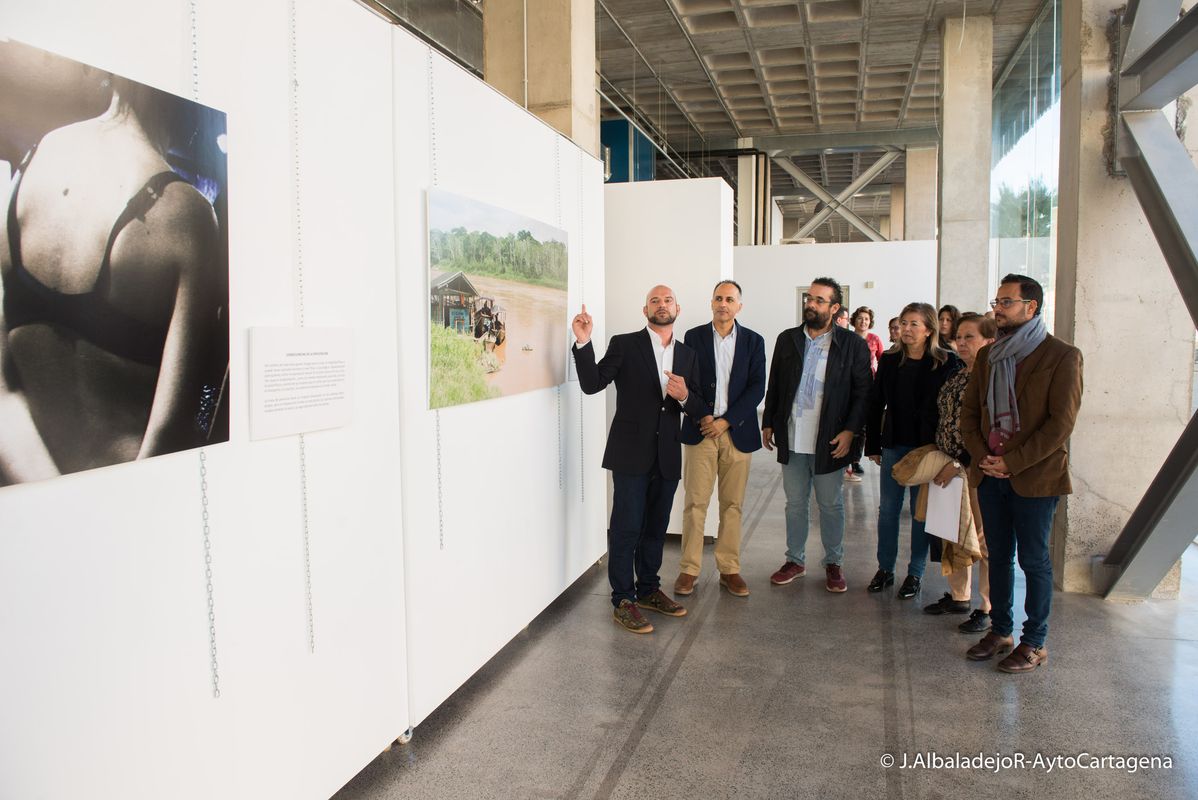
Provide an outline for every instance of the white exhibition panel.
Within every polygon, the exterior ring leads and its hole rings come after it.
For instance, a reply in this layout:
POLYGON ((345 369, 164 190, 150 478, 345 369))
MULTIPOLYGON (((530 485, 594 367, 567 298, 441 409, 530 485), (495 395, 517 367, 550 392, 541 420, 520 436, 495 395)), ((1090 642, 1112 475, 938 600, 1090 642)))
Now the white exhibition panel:
MULTIPOLYGON (((396 354, 392 28, 354 4, 301 0, 298 9, 302 248, 307 325, 353 326, 357 363, 352 424, 305 437, 315 653, 309 653, 298 438, 248 442, 246 332, 250 326, 296 324, 294 165, 290 148, 289 3, 283 0, 250 3, 214 0, 197 4, 200 101, 229 113, 232 440, 206 451, 220 699, 212 698, 198 454, 192 451, 0 490, 0 634, 6 655, 0 661, 0 796, 18 798, 327 798, 408 725, 400 459, 396 354)), ((45 2, 6 5, 0 34, 190 97, 192 64, 189 3, 179 0, 113 0, 45 2)))
POLYGON ((815 277, 828 276, 850 287, 850 312, 863 304, 873 309, 877 316, 873 330, 888 347, 887 322, 909 302, 936 302, 937 244, 934 240, 911 241, 754 246, 734 247, 734 275, 744 290, 744 308, 739 318, 744 324, 760 333, 766 339, 767 361, 772 357, 774 343, 779 333, 798 324, 798 299, 815 277))
MULTIPOLYGON (((604 189, 607 271, 606 280, 607 294, 614 302, 607 315, 607 330, 613 335, 645 327, 644 306, 646 293, 657 284, 669 285, 676 293, 681 312, 674 328, 679 337, 691 328, 711 320, 711 293, 719 280, 733 277, 733 189, 721 178, 693 179, 609 184, 604 189)), ((668 533, 682 534, 684 495, 681 483, 674 497, 668 533)), ((705 536, 716 536, 718 529, 718 497, 713 493, 705 525, 705 536)), ((607 392, 607 420, 609 425, 615 409, 615 388, 610 386, 607 392)), ((596 349, 600 357, 608 336, 595 335, 596 349)), ((663 577, 673 569, 673 564, 663 564, 663 577)))
MULTIPOLYGON (((596 319, 597 336, 603 336, 604 281, 602 165, 544 123, 400 30, 394 34, 396 165, 395 229, 397 236, 400 395, 407 606, 408 674, 412 723, 422 721, 606 551, 604 475, 599 463, 606 435, 602 399, 582 397, 577 383, 432 412, 428 408, 428 335, 426 191, 434 186, 549 223, 569 233, 569 310, 585 304, 596 319)), ((561 320, 563 340, 569 336, 569 316, 561 320)))

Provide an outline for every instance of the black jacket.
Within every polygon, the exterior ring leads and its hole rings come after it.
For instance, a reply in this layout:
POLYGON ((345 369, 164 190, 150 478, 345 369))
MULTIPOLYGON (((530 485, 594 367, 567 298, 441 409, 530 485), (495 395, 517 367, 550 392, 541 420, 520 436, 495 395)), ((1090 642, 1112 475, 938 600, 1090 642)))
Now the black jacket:
MULTIPOLYGON (((815 468, 816 474, 824 474, 845 468, 852 460, 851 452, 842 458, 833 459, 831 440, 842 431, 860 431, 864 424, 871 373, 871 357, 864 339, 849 330, 833 326, 824 387, 823 403, 820 410, 815 468)), ((806 339, 803 325, 782 332, 777 339, 771 363, 761 426, 772 428, 778 462, 787 464, 791 450, 788 427, 794 401, 802 377, 806 339)))
POLYGON ((684 378, 689 392, 685 409, 671 397, 663 398, 656 360, 648 332, 641 331, 613 336, 603 358, 596 364, 592 342, 573 349, 581 390, 588 395, 598 393, 614 380, 616 387, 616 409, 608 436, 602 466, 612 471, 636 475, 648 474, 656 461, 662 477, 678 481, 681 476, 680 412, 700 418, 706 413, 697 382, 698 370, 695 353, 681 341, 675 341, 672 372, 684 378))
POLYGON ((896 415, 915 415, 919 434, 918 446, 934 443, 939 414, 937 399, 943 383, 963 366, 959 357, 950 351, 946 361, 937 367, 929 354, 920 360, 920 370, 916 385, 916 402, 914 408, 895 406, 897 376, 902 354, 902 349, 882 354, 870 394, 865 429, 866 438, 864 451, 866 456, 880 455, 883 448, 895 447, 892 421, 896 415))
MULTIPOLYGON (((765 393, 766 373, 764 339, 754 331, 735 323, 737 335, 728 389, 728 407, 722 416, 730 425, 728 433, 736 449, 744 454, 761 449, 762 444, 756 409, 765 393)), ((716 394, 716 370, 713 325, 709 323, 688 330, 684 341, 696 352, 699 369, 698 379, 702 398, 707 409, 704 415, 713 414, 716 394)), ((688 416, 682 419, 681 439, 684 444, 697 445, 704 439, 696 420, 688 416)))

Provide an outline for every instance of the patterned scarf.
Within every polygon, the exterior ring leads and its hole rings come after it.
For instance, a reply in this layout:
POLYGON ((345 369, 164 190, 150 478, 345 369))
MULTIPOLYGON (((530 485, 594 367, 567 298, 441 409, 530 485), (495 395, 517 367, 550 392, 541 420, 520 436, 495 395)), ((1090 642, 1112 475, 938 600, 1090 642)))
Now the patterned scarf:
POLYGON ((987 397, 992 419, 991 450, 996 453, 1002 453, 1002 445, 1021 430, 1015 391, 1017 365, 1040 345, 1048 335, 1042 315, 1037 315, 1014 331, 998 339, 991 347, 989 357, 990 376, 987 397))

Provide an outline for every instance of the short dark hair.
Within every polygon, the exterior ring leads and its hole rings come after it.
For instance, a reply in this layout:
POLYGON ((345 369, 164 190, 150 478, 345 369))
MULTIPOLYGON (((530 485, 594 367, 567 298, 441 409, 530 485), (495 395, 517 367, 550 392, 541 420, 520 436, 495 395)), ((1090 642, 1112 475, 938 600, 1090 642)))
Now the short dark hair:
POLYGON ((728 284, 735 286, 738 292, 738 298, 743 297, 743 291, 739 283, 731 279, 725 279, 719 281, 713 288, 712 294, 714 295, 715 291, 722 285, 728 284))
POLYGON ((870 329, 874 328, 875 318, 873 310, 866 306, 861 306, 854 311, 850 319, 851 324, 855 325, 858 317, 862 314, 868 314, 870 318, 870 329))
POLYGON ((843 297, 841 285, 834 279, 830 277, 818 277, 811 281, 811 285, 820 285, 831 289, 833 294, 831 303, 843 306, 843 297))
POLYGON ((1035 301, 1037 305, 1035 315, 1040 315, 1043 309, 1043 300, 1044 294, 1042 285, 1032 278, 1024 275, 1014 274, 1008 274, 1001 279, 1000 285, 1015 283, 1019 284, 1021 298, 1035 301))
POLYGON ((997 326, 995 320, 991 318, 975 312, 965 312, 958 321, 957 325, 958 331, 961 324, 967 323, 973 323, 977 325, 979 333, 984 339, 994 339, 997 335, 997 326))

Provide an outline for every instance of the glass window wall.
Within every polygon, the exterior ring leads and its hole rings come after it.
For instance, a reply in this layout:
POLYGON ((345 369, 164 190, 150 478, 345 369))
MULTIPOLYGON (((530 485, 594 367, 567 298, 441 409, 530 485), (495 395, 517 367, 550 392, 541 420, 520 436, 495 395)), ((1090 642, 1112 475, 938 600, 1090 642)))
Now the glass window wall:
POLYGON ((998 279, 1009 273, 1025 274, 1039 281, 1045 289, 1045 318, 1051 330, 1054 313, 1061 73, 1060 46, 1060 0, 1048 0, 996 83, 993 93, 992 119, 990 285, 997 286, 998 279))

